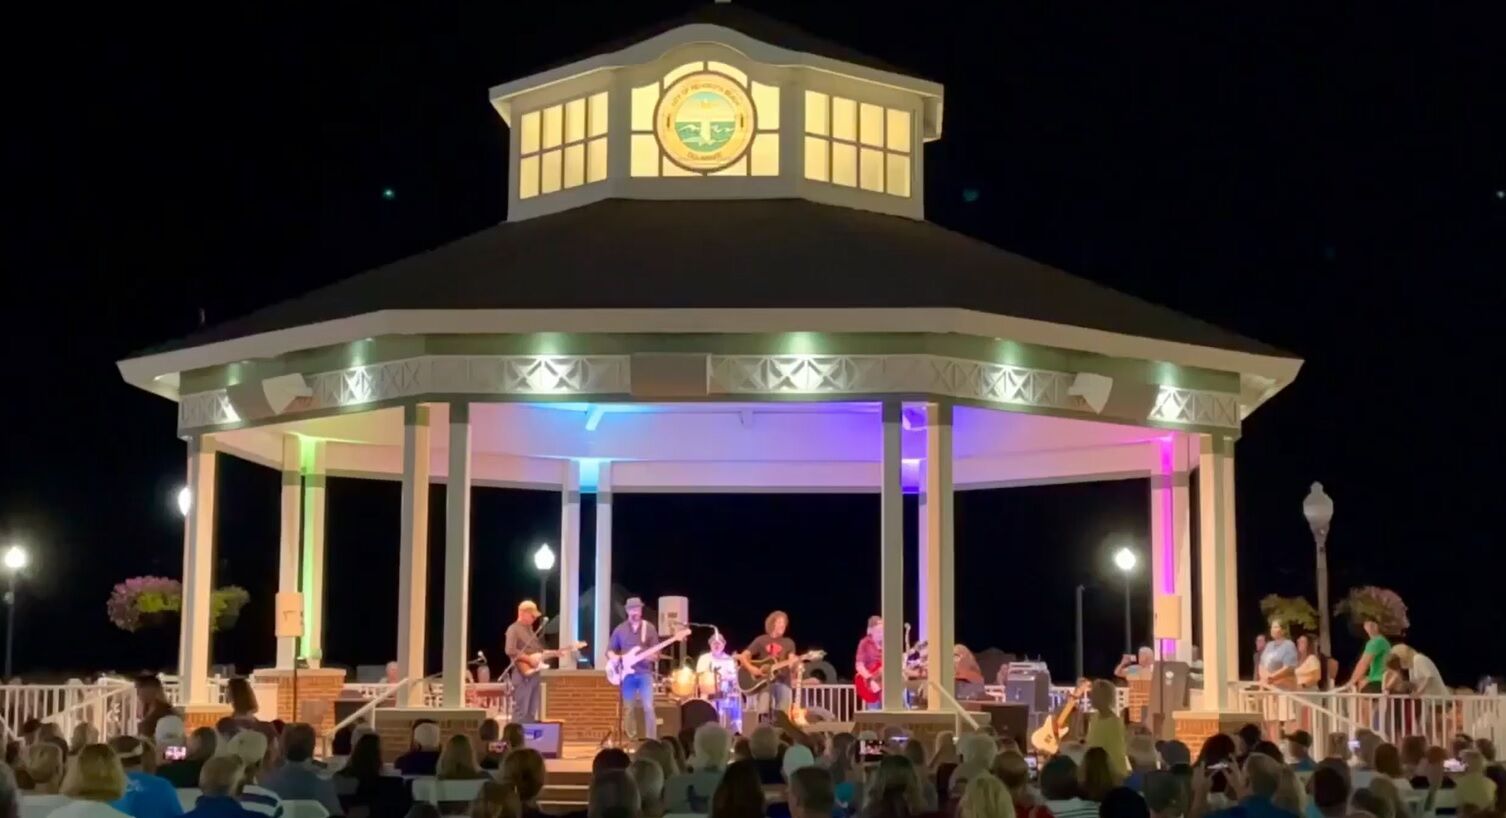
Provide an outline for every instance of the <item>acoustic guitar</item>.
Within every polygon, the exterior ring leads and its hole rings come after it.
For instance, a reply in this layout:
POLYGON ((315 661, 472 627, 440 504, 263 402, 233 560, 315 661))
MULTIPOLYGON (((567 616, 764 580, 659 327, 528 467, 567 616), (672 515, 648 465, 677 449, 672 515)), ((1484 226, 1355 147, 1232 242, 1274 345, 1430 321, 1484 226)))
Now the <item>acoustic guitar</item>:
POLYGON ((825 657, 825 650, 814 650, 803 654, 794 655, 782 660, 767 659, 759 661, 751 661, 751 664, 762 672, 756 676, 745 667, 739 667, 738 682, 742 693, 749 694, 757 692, 770 683, 776 673, 786 668, 809 661, 816 661, 825 657))
POLYGON ((1030 740, 1033 747, 1042 754, 1053 755, 1059 751, 1062 740, 1070 734, 1070 718, 1077 708, 1081 697, 1086 694, 1091 685, 1091 681, 1082 678, 1057 713, 1048 717, 1042 726, 1031 734, 1030 740))

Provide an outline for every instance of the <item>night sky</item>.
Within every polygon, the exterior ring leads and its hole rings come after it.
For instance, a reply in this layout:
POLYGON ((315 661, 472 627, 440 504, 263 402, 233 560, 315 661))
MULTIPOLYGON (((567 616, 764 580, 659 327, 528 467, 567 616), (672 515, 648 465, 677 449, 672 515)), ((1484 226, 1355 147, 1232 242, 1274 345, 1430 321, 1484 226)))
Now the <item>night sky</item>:
MULTIPOLYGON (((1255 600, 1266 593, 1313 594, 1311 540, 1299 508, 1310 481, 1323 480, 1338 507, 1330 544, 1333 598, 1362 583, 1393 587, 1411 604, 1412 639, 1455 684, 1506 668, 1500 645, 1502 396, 1499 333, 1506 254, 1506 76, 1498 19, 1442 16, 1436 4, 1268 4, 1216 15, 1145 4, 989 3, 862 4, 748 2, 752 7, 945 83, 944 138, 926 147, 926 213, 937 223, 1295 352, 1307 360, 1298 381, 1250 418, 1236 452, 1243 654, 1261 623, 1255 600)), ((28 542, 38 563, 21 588, 17 659, 20 671, 168 665, 176 646, 175 629, 127 636, 108 623, 103 606, 113 584, 131 575, 181 573, 181 523, 170 501, 184 474, 172 403, 125 386, 113 361, 210 324, 487 227, 505 219, 505 128, 487 101, 487 88, 687 9, 690 2, 373 5, 235 6, 172 14, 153 6, 33 7, 10 17, 5 141, 4 444, 0 468, 0 539, 28 542)), ((775 605, 792 611, 794 636, 846 656, 878 601, 877 496, 650 496, 621 497, 617 515, 619 581, 645 596, 688 593, 695 620, 714 619, 742 642, 775 605), (662 561, 631 558, 652 547, 662 561)), ((1071 674, 1072 587, 1101 582, 1088 596, 1089 671, 1107 672, 1122 646, 1121 593, 1107 570, 1110 543, 1149 528, 1145 481, 962 493, 957 501, 958 633, 966 643, 1047 656, 1060 679, 1071 674)), ((395 651, 398 485, 330 481, 328 658, 345 663, 382 663, 395 651)), ((258 466, 221 458, 218 582, 246 585, 254 599, 239 627, 216 641, 216 658, 248 668, 272 660, 271 595, 276 585, 277 475, 258 466)), ((472 645, 495 652, 515 600, 538 589, 526 551, 558 534, 557 494, 478 489, 473 530, 472 645)), ((430 670, 438 670, 442 514, 433 514, 430 670)), ((1148 599, 1137 598, 1137 642, 1147 638, 1148 599)), ((626 286, 651 286, 652 266, 636 266, 626 286)), ((1335 646, 1346 666, 1358 646, 1342 635, 1335 646)))

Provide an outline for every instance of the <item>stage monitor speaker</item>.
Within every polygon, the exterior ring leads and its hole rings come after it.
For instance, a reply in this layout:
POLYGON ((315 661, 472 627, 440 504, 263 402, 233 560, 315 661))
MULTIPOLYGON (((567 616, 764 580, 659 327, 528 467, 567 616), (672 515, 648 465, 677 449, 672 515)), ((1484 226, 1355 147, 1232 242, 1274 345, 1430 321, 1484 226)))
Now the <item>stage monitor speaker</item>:
POLYGON ((1050 678, 1046 672, 1037 670, 1024 671, 1013 670, 1005 677, 1005 702, 1027 705, 1032 712, 1040 713, 1049 712, 1051 708, 1050 695, 1050 678))
POLYGON ((667 699, 656 699, 654 706, 655 715, 658 726, 657 735, 662 736, 678 735, 681 730, 681 708, 680 703, 667 699))
POLYGON ((1156 661, 1152 667, 1152 681, 1145 722, 1150 726, 1156 738, 1166 740, 1174 738, 1173 712, 1188 708, 1188 693, 1190 669, 1187 663, 1176 661, 1156 661))
POLYGON ((562 722, 556 721, 548 721, 522 724, 525 747, 537 750, 545 759, 556 759, 562 756, 562 722))
POLYGON ((962 702, 968 712, 981 713, 987 717, 985 723, 991 725, 1000 736, 1014 738, 1024 749, 1030 734, 1030 707, 1024 703, 972 702, 962 702))

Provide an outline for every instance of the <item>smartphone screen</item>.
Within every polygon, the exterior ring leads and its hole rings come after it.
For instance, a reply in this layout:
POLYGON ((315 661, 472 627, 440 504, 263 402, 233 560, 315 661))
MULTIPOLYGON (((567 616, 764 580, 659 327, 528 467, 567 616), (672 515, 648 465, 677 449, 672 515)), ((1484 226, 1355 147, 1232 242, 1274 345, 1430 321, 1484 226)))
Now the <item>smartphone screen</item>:
POLYGON ((1444 771, 1450 773, 1462 773, 1465 769, 1463 762, 1456 759, 1446 759, 1443 764, 1444 771))
POLYGON ((488 751, 493 754, 505 754, 508 750, 508 745, 506 741, 492 741, 494 742, 489 742, 488 751))
POLYGON ((164 749, 164 759, 171 761, 177 761, 184 760, 187 754, 187 750, 186 746, 169 746, 164 749))
POLYGON ((882 759, 886 753, 883 741, 860 741, 858 749, 861 760, 865 762, 876 762, 882 759))

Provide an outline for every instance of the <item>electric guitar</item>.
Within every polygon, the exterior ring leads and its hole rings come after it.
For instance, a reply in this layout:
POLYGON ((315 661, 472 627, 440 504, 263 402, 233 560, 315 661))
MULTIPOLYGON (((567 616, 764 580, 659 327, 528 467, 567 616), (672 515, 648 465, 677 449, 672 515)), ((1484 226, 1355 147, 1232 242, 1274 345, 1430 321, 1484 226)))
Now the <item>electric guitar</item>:
MULTIPOLYGON (((856 694, 860 701, 866 704, 871 704, 880 702, 882 698, 882 660, 879 660, 869 667, 864 668, 870 673, 869 677, 865 680, 861 675, 854 677, 854 685, 856 694)), ((904 641, 907 646, 903 654, 910 654, 910 623, 905 623, 905 640, 904 641)))
POLYGON ((515 661, 515 669, 525 676, 531 676, 543 670, 548 669, 547 660, 578 652, 588 646, 586 642, 576 642, 572 646, 530 654, 519 655, 515 661))
POLYGON ((670 637, 650 646, 631 648, 625 653, 609 659, 605 668, 608 681, 614 685, 620 685, 625 678, 632 674, 636 665, 653 654, 673 643, 687 638, 691 633, 690 629, 681 627, 670 637))
POLYGON ((786 668, 809 661, 816 661, 825 657, 825 650, 814 650, 806 653, 792 656, 783 660, 767 659, 756 661, 750 660, 750 664, 760 670, 758 674, 753 673, 746 667, 739 667, 738 682, 741 693, 751 694, 759 691, 769 684, 776 673, 786 668))
POLYGON ((1062 739, 1070 732, 1070 718, 1078 706, 1080 697, 1086 694, 1091 684, 1090 680, 1082 679, 1067 700, 1056 714, 1049 716, 1041 727, 1032 733, 1030 739, 1031 743, 1039 752, 1049 755, 1055 755, 1059 750, 1062 739))

